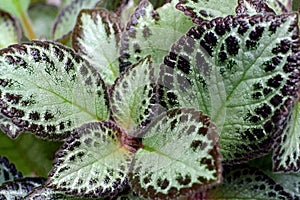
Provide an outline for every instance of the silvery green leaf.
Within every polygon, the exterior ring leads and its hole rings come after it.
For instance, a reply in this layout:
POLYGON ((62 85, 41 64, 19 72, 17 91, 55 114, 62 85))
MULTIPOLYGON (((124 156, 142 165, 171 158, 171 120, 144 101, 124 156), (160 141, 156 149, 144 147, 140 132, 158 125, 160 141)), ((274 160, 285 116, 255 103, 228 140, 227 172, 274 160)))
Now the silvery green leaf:
POLYGON ((285 188, 278 184, 264 173, 258 169, 246 166, 235 166, 228 168, 224 168, 224 176, 223 183, 212 189, 207 191, 206 196, 207 199, 211 199, 218 200, 224 199, 228 200, 230 199, 234 200, 241 199, 257 200, 268 199, 294 199, 292 194, 285 190, 285 188))
POLYGON ((73 47, 80 55, 91 63, 99 72, 107 84, 112 85, 119 74, 119 62, 118 62, 120 34, 121 32, 120 20, 117 15, 104 9, 96 9, 94 10, 82 10, 79 15, 76 24, 73 35, 73 47))
POLYGON ((167 102, 171 102, 174 107, 192 107, 199 110, 212 117, 212 122, 218 125, 224 123, 220 141, 223 158, 227 162, 236 162, 243 161, 260 156, 270 150, 275 136, 280 135, 283 131, 285 123, 289 123, 288 113, 295 102, 298 90, 299 74, 298 64, 299 56, 298 51, 299 41, 297 27, 297 16, 293 14, 276 16, 272 15, 263 16, 259 15, 220 18, 194 27, 171 48, 169 55, 165 57, 164 62, 165 67, 162 68, 162 83, 168 86, 167 97, 167 102), (222 97, 225 91, 225 98, 222 97), (224 86, 224 92, 221 82, 224 86))
POLYGON ((271 8, 269 6, 265 1, 255 0, 238 0, 238 4, 239 4, 237 8, 236 7, 236 12, 238 15, 245 14, 251 15, 262 14, 275 14, 275 11, 271 8))
POLYGON ((7 181, 14 181, 12 180, 20 178, 22 177, 22 173, 17 171, 14 165, 10 163, 6 157, 0 157, 0 186, 7 181))
POLYGON ((111 110, 113 119, 115 120, 118 125, 127 130, 129 135, 133 131, 134 131, 141 127, 145 126, 155 114, 155 94, 153 72, 153 68, 150 56, 144 58, 130 68, 129 68, 122 74, 120 76, 112 87, 109 93, 110 93, 111 110))
POLYGON ((205 190, 213 185, 220 183, 221 173, 221 158, 218 145, 219 136, 215 131, 215 127, 211 123, 209 118, 200 112, 193 109, 174 109, 160 115, 145 129, 141 131, 143 136, 143 144, 142 148, 138 149, 134 157, 131 171, 129 177, 130 183, 133 191, 139 195, 147 199, 176 199, 193 193, 193 192, 205 190))
POLYGON ((238 0, 196 0, 198 1, 190 0, 179 0, 179 2, 177 5, 177 9, 181 10, 183 12, 188 16, 192 18, 195 23, 199 24, 203 21, 207 21, 220 17, 225 17, 229 15, 235 15, 236 13, 236 9, 238 5, 238 0))
POLYGON ((268 4, 268 6, 274 10, 276 14, 279 14, 292 12, 292 0, 268 0, 264 1, 268 4))
POLYGON ((122 129, 112 122, 102 122, 100 123, 92 123, 86 124, 77 130, 77 134, 67 139, 61 149, 57 152, 55 161, 47 182, 48 186, 56 190, 65 192, 72 195, 80 197, 92 197, 96 198, 101 197, 113 197, 126 188, 128 183, 127 176, 132 158, 132 153, 121 144, 122 129))
POLYGON ((16 20, 9 14, 5 12, 1 11, 0 12, 0 49, 8 46, 9 45, 20 42, 21 36, 21 31, 19 26, 16 20))
POLYGON ((273 169, 274 171, 289 172, 293 171, 294 172, 300 171, 300 102, 299 103, 298 101, 292 109, 290 114, 288 123, 284 126, 287 126, 282 134, 277 137, 276 142, 273 154, 273 169))
POLYGON ((151 55, 154 68, 157 69, 173 43, 190 28, 193 24, 190 19, 181 12, 176 10, 175 6, 177 1, 175 0, 170 3, 168 3, 156 10, 154 10, 152 5, 146 0, 142 0, 132 15, 130 20, 127 25, 126 30, 123 35, 122 42, 120 62, 120 70, 123 71, 128 66, 134 63, 148 55, 151 55))
POLYGON ((77 17, 79 13, 82 9, 94 8, 99 4, 101 0, 73 0, 69 5, 65 5, 65 6, 59 13, 54 23, 54 25, 52 31, 52 37, 57 40, 62 40, 70 35, 75 25, 77 17))
POLYGON ((29 131, 43 137, 55 139, 60 139, 67 136, 76 128, 87 122, 106 120, 109 115, 108 101, 106 88, 98 72, 70 49, 56 43, 36 41, 35 42, 19 45, 14 45, 0 51, 0 65, 1 115, 10 119, 10 123, 6 119, 6 128, 1 128, 12 138, 16 137, 20 131, 29 131), (9 126, 16 126, 20 128, 14 132, 9 132, 14 129, 9 126))
POLYGON ((24 178, 13 181, 6 182, 6 183, 0 186, 0 199, 3 200, 10 200, 14 199, 15 200, 19 200, 24 199, 25 196, 35 188, 41 186, 45 181, 45 179, 43 178, 38 177, 35 177, 31 178, 24 178))

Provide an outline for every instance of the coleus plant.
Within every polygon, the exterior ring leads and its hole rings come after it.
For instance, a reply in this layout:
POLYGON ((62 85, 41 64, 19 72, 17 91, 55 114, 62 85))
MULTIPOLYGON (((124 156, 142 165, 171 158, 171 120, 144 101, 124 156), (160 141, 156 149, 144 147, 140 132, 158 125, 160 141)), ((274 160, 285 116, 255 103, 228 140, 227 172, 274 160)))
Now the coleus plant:
MULTIPOLYGON (((291 2, 242 0, 236 1, 172 1, 155 10, 149 1, 140 1, 125 26, 122 22, 128 20, 124 14, 125 2, 111 2, 122 7, 114 9, 115 13, 102 9, 84 10, 80 9, 102 5, 100 1, 85 1, 74 0, 59 14, 54 27, 52 36, 62 42, 67 42, 71 29, 73 50, 55 42, 43 41, 32 41, 0 50, 1 129, 12 138, 25 131, 47 139, 65 141, 57 153, 52 169, 46 182, 41 181, 29 189, 18 193, 14 191, 19 178, 5 180, 0 188, 0 197, 8 199, 14 197, 32 199, 63 199, 76 197, 103 198, 128 198, 173 199, 177 198, 204 199, 237 199, 241 198, 262 199, 298 199, 299 189, 298 173, 291 175, 293 188, 285 187, 286 174, 273 174, 270 169, 250 167, 253 163, 238 165, 259 157, 273 150, 273 170, 280 172, 299 172, 299 166, 299 44, 297 15, 290 10, 291 2), (224 183, 220 183, 222 170, 224 183), (72 20, 78 14, 77 22, 72 20), (126 195, 128 190, 135 193, 126 195)), ((5 12, 4 19, 8 31, 18 36, 15 20, 5 12)), ((9 162, 3 157, 2 164, 3 174, 7 174, 9 162)), ((262 156, 257 162, 268 159, 262 156)), ((103 0, 102 6, 108 4, 103 0)))

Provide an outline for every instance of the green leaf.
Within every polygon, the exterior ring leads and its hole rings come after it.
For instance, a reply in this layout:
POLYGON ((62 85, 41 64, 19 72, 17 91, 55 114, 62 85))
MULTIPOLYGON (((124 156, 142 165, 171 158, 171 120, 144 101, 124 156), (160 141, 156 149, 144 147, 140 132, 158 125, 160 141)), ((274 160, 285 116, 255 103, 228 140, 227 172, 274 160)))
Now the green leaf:
POLYGON ((80 11, 81 10, 87 8, 95 8, 100 1, 101 0, 73 0, 70 4, 65 6, 59 13, 54 23, 54 25, 52 31, 52 37, 57 40, 62 40, 70 35, 75 25, 77 17, 80 11))
POLYGON ((0 157, 0 186, 7 181, 12 181, 14 180, 22 177, 22 173, 17 171, 14 165, 14 164, 9 163, 8 159, 5 157, 0 157))
MULTIPOLYGON (((276 143, 274 148, 273 157, 273 170, 277 172, 279 171, 284 172, 289 172, 294 171, 292 172, 300 171, 300 147, 299 149, 300 143, 300 102, 297 102, 296 104, 291 111, 289 118, 289 120, 286 125, 285 131, 276 139, 276 143)), ((299 73, 298 76, 300 76, 299 73)))
POLYGON ((193 24, 189 18, 182 13, 175 9, 176 0, 166 4, 155 11, 152 5, 146 0, 142 0, 139 4, 136 10, 131 16, 131 18, 127 25, 125 32, 122 39, 122 43, 120 62, 120 67, 122 72, 128 65, 135 63, 140 59, 148 55, 151 55, 154 68, 158 69, 159 65, 163 60, 163 56, 165 56, 174 42, 190 28, 193 24))
POLYGON ((1 155, 7 157, 17 168, 20 171, 25 175, 30 175, 34 174, 40 176, 46 177, 50 170, 53 162, 54 155, 57 150, 61 145, 61 143, 53 142, 49 142, 38 138, 31 134, 21 134, 16 140, 12 140, 4 134, 0 132, 0 144, 1 142, 0 149, 1 155))
POLYGON ((292 12, 292 0, 266 0, 266 2, 270 8, 272 8, 275 12, 277 14, 287 13, 292 12))
POLYGON ((35 188, 40 186, 44 183, 45 179, 43 178, 37 177, 33 177, 35 178, 26 178, 20 179, 13 181, 7 182, 1 186, 0 187, 0 199, 2 200, 21 199, 22 199, 30 192, 35 188))
POLYGON ((218 124, 225 119, 220 141, 222 154, 225 162, 236 162, 243 161, 257 157, 268 152, 273 144, 273 137, 282 133, 284 124, 288 122, 288 114, 295 100, 298 88, 296 84, 299 80, 297 59, 299 59, 298 48, 298 42, 297 19, 296 15, 266 16, 256 15, 251 17, 245 16, 220 18, 193 28, 173 46, 168 56, 164 60, 164 64, 171 69, 163 74, 162 78, 164 85, 168 84, 171 102, 177 107, 192 107, 199 110, 203 110, 205 114, 212 116, 212 122, 218 124), (221 92, 226 92, 226 98, 223 100, 221 92), (225 91, 218 86, 223 82, 225 91), (222 76, 216 75, 217 72, 222 76), (181 81, 186 79, 189 81, 181 81))
POLYGON ((67 140, 64 144, 61 149, 56 155, 54 166, 49 176, 48 185, 56 190, 64 191, 68 194, 80 197, 112 197, 122 191, 128 185, 127 175, 132 157, 132 153, 123 146, 121 145, 120 140, 122 130, 115 124, 111 122, 103 122, 99 123, 91 123, 84 125, 76 131, 78 133, 67 140))
POLYGON ((209 118, 200 112, 193 109, 174 109, 157 117, 145 130, 142 130, 143 138, 143 147, 138 150, 135 154, 129 179, 133 191, 147 199, 176 199, 181 196, 187 195, 200 190, 204 190, 215 184, 220 183, 221 173, 221 157, 219 152, 218 143, 219 135, 214 131, 215 127, 211 123, 209 118))
POLYGON ((207 192, 206 197, 208 199, 212 199, 216 200, 223 199, 229 200, 230 199, 234 200, 241 199, 257 200, 268 199, 293 199, 291 194, 287 192, 284 188, 258 169, 250 167, 243 165, 244 166, 237 167, 237 166, 224 169, 224 175, 223 184, 222 184, 207 192))
POLYGON ((196 0, 198 1, 190 0, 179 0, 179 4, 177 5, 177 9, 181 10, 183 12, 188 16, 192 18, 195 23, 199 24, 203 21, 208 21, 214 19, 218 17, 225 17, 229 15, 234 15, 236 14, 235 10, 238 5, 238 0, 196 0))
POLYGON ((117 15, 108 11, 104 9, 98 9, 96 10, 82 10, 79 15, 73 34, 73 41, 72 39, 73 48, 78 52, 96 68, 102 76, 104 80, 107 84, 112 85, 119 74, 119 62, 118 62, 120 34, 121 30, 120 24, 120 20, 117 15))
POLYGON ((76 128, 87 122, 106 120, 109 115, 108 104, 108 100, 106 88, 100 76, 94 68, 93 68, 70 49, 56 43, 36 41, 35 42, 12 46, 6 49, 0 50, 0 66, 1 114, 12 120, 9 126, 16 126, 21 128, 15 132, 9 132, 9 128, 3 129, 12 138, 17 136, 20 131, 31 131, 39 136, 54 139, 61 139, 67 136, 76 128))
POLYGON ((9 13, 18 17, 18 18, 22 18, 24 13, 26 13, 28 8, 30 4, 30 0, 1 0, 0 9, 5 11, 9 13))
POLYGON ((0 49, 8 46, 12 44, 20 42, 21 36, 21 31, 16 20, 9 14, 5 12, 1 11, 0 12, 0 31, 1 29, 0 36, 0 49))
POLYGON ((145 126, 154 115, 155 113, 154 108, 155 110, 155 97, 153 85, 154 83, 153 73, 153 69, 151 61, 149 55, 136 64, 129 68, 117 79, 115 83, 112 87, 110 91, 111 108, 112 116, 116 123, 128 131, 128 134, 132 134, 129 132, 137 130, 139 126, 140 127, 145 126))
POLYGON ((262 14, 275 14, 275 11, 271 8, 268 5, 265 1, 247 0, 239 0, 238 3, 239 4, 237 8, 236 7, 236 12, 238 15, 245 14, 251 15, 262 14))

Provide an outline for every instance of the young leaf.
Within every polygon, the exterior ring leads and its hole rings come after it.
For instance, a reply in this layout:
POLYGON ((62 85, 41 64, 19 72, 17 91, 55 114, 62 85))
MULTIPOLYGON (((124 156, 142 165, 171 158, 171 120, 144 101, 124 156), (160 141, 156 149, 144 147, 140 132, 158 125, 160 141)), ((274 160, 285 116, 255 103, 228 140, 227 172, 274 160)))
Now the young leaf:
POLYGON ((177 9, 181 10, 183 12, 188 16, 192 18, 194 23, 199 24, 203 21, 208 21, 218 17, 225 17, 229 15, 235 15, 235 10, 238 5, 238 0, 196 0, 198 1, 190 0, 179 0, 179 2, 177 5, 177 9))
POLYGON ((55 139, 65 138, 71 131, 87 122, 105 120, 109 117, 107 93, 106 88, 100 76, 95 69, 90 66, 70 49, 56 43, 35 41, 35 42, 19 45, 15 45, 0 51, 0 82, 1 97, 0 106, 2 115, 12 120, 7 126, 16 126, 20 128, 17 132, 9 132, 10 128, 3 129, 12 138, 16 137, 20 131, 29 131, 35 133, 40 136, 55 139))
POLYGON ((6 157, 0 157, 0 186, 7 181, 12 181, 16 179, 18 179, 22 177, 22 173, 17 171, 14 165, 10 163, 6 157))
POLYGON ((35 188, 40 186, 45 182, 45 178, 35 177, 33 178, 25 178, 7 182, 1 186, 0 187, 0 199, 2 200, 21 199, 22 199, 30 192, 35 188))
POLYGON ((154 81, 153 74, 153 67, 149 56, 148 56, 130 68, 129 68, 117 79, 115 83, 112 87, 110 91, 111 109, 113 119, 123 128, 130 132, 136 130, 140 126, 145 126, 154 115, 155 104, 155 98, 153 85, 154 81))
POLYGON ((147 129, 142 130, 143 138, 143 147, 136 152, 129 177, 130 183, 132 188, 138 195, 148 199, 176 199, 181 196, 187 195, 200 190, 204 190, 220 182, 221 174, 221 162, 218 144, 219 136, 215 131, 215 127, 211 123, 209 118, 200 112, 193 109, 175 109, 163 114, 158 117, 151 123, 147 129))
POLYGON ((291 113, 289 117, 290 118, 287 124, 286 125, 285 131, 276 139, 276 143, 274 148, 273 157, 273 170, 277 172, 279 171, 284 172, 289 172, 294 171, 292 172, 300 171, 300 115, 300 102, 297 102, 293 109, 292 108, 291 113))
POLYGON ((265 1, 255 0, 238 0, 238 4, 239 4, 236 10, 236 12, 238 15, 245 14, 251 15, 262 14, 275 14, 275 11, 271 8, 268 5, 265 1))
POLYGON ((9 14, 5 12, 1 11, 0 12, 0 49, 8 46, 9 45, 20 42, 21 36, 21 31, 16 20, 9 14))
POLYGON ((231 200, 240 199, 249 199, 253 200, 270 199, 294 199, 292 194, 288 193, 284 188, 258 169, 246 166, 242 166, 238 167, 224 168, 224 179, 222 184, 207 192, 206 197, 208 199, 212 199, 216 200, 223 199, 233 199, 231 200))
POLYGON ((78 52, 96 68, 102 76, 104 80, 107 84, 112 85, 119 74, 119 64, 117 56, 119 55, 119 45, 121 28, 119 23, 120 20, 117 15, 108 11, 104 9, 98 9, 96 10, 82 10, 79 15, 77 21, 73 34, 73 41, 72 39, 73 48, 78 52))
POLYGON ((56 19, 52 30, 52 37, 57 40, 62 40, 67 37, 70 36, 71 32, 75 25, 77 16, 79 14, 80 10, 87 8, 94 8, 98 5, 101 0, 73 0, 70 4, 66 6, 61 10, 56 19))
POLYGON ((112 197, 122 191, 128 185, 127 175, 132 157, 132 153, 121 145, 120 140, 122 130, 115 124, 111 122, 102 122, 100 123, 92 123, 86 124, 77 130, 77 134, 69 138, 57 153, 53 168, 49 176, 48 182, 48 186, 55 189, 55 190, 64 191, 68 194, 80 197, 112 197))
POLYGON ((297 27, 297 15, 264 16, 256 15, 251 17, 245 16, 220 18, 193 28, 174 45, 164 61, 165 65, 173 70, 176 75, 164 73, 164 83, 168 83, 173 98, 179 107, 192 107, 199 110, 203 110, 206 114, 212 116, 212 121, 217 123, 225 116, 225 122, 221 134, 221 150, 225 161, 230 162, 244 161, 261 155, 269 151, 272 144, 273 136, 282 134, 283 125, 289 121, 288 114, 295 100, 298 88, 296 84, 299 80, 299 74, 297 61, 299 57, 298 50, 299 42, 297 27), (224 83, 226 95, 225 101, 219 100, 223 104, 214 103, 216 97, 219 98, 218 84, 223 81, 224 83), (181 83, 181 77, 186 78, 189 85, 181 83), (209 91, 215 91, 215 95, 209 97, 209 91), (226 116, 221 114, 224 108, 226 106, 226 116), (216 81, 211 84, 211 77, 215 77, 216 81), (210 105, 218 105, 218 109, 211 110, 215 107, 210 105), (215 76, 216 71, 222 76, 215 76), (215 85, 215 89, 209 89, 215 85), (183 100, 189 98, 189 102, 183 100))
POLYGON ((139 4, 136 10, 131 16, 131 18, 127 25, 126 30, 122 38, 122 42, 120 62, 120 67, 122 72, 128 65, 135 63, 140 59, 148 55, 151 55, 154 68, 158 68, 159 64, 163 61, 163 56, 165 56, 174 42, 190 28, 193 24, 190 19, 180 12, 175 9, 176 0, 166 4, 155 11, 152 5, 146 0, 142 0, 139 4))

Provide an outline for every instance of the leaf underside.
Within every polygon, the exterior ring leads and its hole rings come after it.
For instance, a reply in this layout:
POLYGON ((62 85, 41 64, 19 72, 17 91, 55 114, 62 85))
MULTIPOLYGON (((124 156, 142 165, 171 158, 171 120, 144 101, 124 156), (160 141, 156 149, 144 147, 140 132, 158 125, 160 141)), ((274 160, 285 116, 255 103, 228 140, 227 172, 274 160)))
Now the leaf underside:
POLYGON ((0 119, 6 123, 2 130, 6 132, 12 138, 16 137, 20 131, 29 131, 34 133, 39 136, 54 139, 61 139, 69 135, 71 131, 80 126, 86 122, 106 120, 109 115, 108 97, 105 85, 97 71, 90 66, 70 49, 56 43, 35 41, 31 43, 11 46, 0 51, 0 83, 1 99, 0 103, 1 115, 7 118, 0 119), (18 127, 13 129, 12 125, 18 127))
POLYGON ((72 43, 74 49, 81 54, 83 58, 87 59, 99 72, 104 80, 107 84, 112 85, 119 74, 119 64, 118 60, 121 30, 120 20, 117 15, 104 9, 99 9, 95 10, 82 10, 79 15, 76 24, 73 34, 73 38, 72 43))
POLYGON ((155 199, 173 199, 190 194, 196 191, 204 190, 220 182, 221 174, 221 162, 218 144, 219 135, 214 131, 215 127, 210 123, 210 119, 200 112, 193 109, 174 109, 157 117, 154 121, 150 123, 148 128, 143 131, 143 147, 136 152, 130 173, 129 178, 132 189, 141 197, 155 199))
POLYGON ((0 157, 0 186, 7 181, 13 181, 14 179, 18 179, 22 177, 22 173, 17 171, 14 165, 10 163, 6 157, 0 157))
POLYGON ((95 7, 102 1, 100 0, 74 0, 70 2, 70 4, 65 6, 59 13, 54 23, 54 25, 52 29, 52 37, 57 40, 63 40, 63 38, 68 37, 71 33, 75 25, 77 16, 82 9, 96 8, 95 7))
POLYGON ((13 181, 7 182, 1 186, 0 187, 0 199, 3 200, 22 199, 30 192, 35 188, 40 186, 45 182, 45 178, 35 177, 33 178, 26 178, 20 179, 13 181))
POLYGON ((254 200, 269 199, 293 199, 293 195, 289 193, 280 185, 275 182, 275 181, 259 170, 255 168, 250 167, 246 166, 237 166, 229 168, 224 168, 224 176, 223 183, 215 188, 208 191, 206 195, 206 199, 216 199, 214 200, 223 199, 250 199, 254 200))
POLYGON ((0 11, 0 49, 12 44, 17 43, 20 41, 21 37, 21 31, 19 26, 16 20, 9 14, 3 11, 0 11))
POLYGON ((246 16, 220 18, 193 28, 172 47, 169 55, 165 57, 160 79, 169 89, 164 96, 166 104, 176 107, 192 107, 199 110, 212 117, 212 121, 217 124, 225 118, 220 141, 222 154, 225 162, 232 163, 243 161, 257 157, 269 151, 272 145, 273 137, 282 133, 285 124, 289 121, 288 114, 297 97, 297 88, 296 84, 299 80, 299 72, 297 68, 297 63, 299 58, 298 49, 298 42, 297 19, 295 15, 282 15, 278 16, 270 15, 262 16, 256 15, 252 17, 246 16), (220 90, 220 83, 224 84, 225 91, 220 90), (227 98, 222 98, 224 91, 227 98), (227 114, 224 115, 224 108, 227 114))
POLYGON ((154 83, 152 62, 150 57, 144 58, 134 65, 126 70, 116 81, 112 87, 110 91, 110 100, 112 116, 118 125, 127 130, 128 134, 147 124, 155 114, 155 97, 153 85, 154 83))
POLYGON ((111 197, 116 195, 128 186, 127 176, 131 160, 132 160, 132 153, 126 149, 120 146, 119 138, 121 134, 120 128, 112 122, 103 122, 99 123, 91 123, 84 125, 75 132, 79 133, 68 139, 62 147, 60 151, 57 152, 53 168, 49 176, 48 182, 48 186, 59 191, 64 191, 68 194, 80 197, 111 197))

